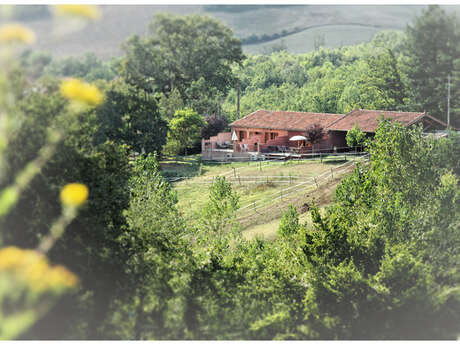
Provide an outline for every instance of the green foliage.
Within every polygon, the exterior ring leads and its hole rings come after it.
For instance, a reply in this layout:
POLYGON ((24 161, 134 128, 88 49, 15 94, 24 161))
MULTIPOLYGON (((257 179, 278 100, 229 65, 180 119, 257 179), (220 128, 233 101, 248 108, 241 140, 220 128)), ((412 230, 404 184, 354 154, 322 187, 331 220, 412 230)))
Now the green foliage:
POLYGON ((47 53, 29 50, 25 50, 20 56, 20 63, 26 75, 33 80, 37 79, 43 75, 46 69, 52 61, 53 59, 51 55, 47 53))
POLYGON ((458 283, 458 276, 452 268, 459 263, 459 256, 443 246, 451 255, 450 260, 437 249, 448 237, 452 248, 457 246, 454 233, 458 231, 459 211, 457 182, 458 178, 449 173, 457 164, 444 149, 449 142, 459 140, 454 135, 448 139, 436 141, 422 137, 421 128, 409 130, 385 120, 380 125, 374 141, 370 145, 371 161, 369 167, 359 166, 353 175, 341 184, 336 193, 336 202, 323 217, 314 209, 312 215, 314 230, 305 230, 303 249, 310 272, 312 287, 306 294, 307 323, 303 329, 306 336, 330 339, 453 339, 458 331, 458 321, 460 316, 459 301, 453 292, 458 283), (441 291, 452 291, 447 299, 441 291), (453 318, 449 323, 446 318, 453 318))
POLYGON ((402 83, 399 69, 396 58, 392 50, 388 49, 385 52, 377 56, 371 56, 367 61, 367 72, 358 83, 364 84, 360 91, 360 106, 368 108, 386 110, 404 110, 404 106, 407 101, 407 93, 405 85, 402 83))
POLYGON ((296 210, 295 206, 289 205, 288 210, 283 213, 278 230, 278 234, 282 236, 287 237, 292 235, 298 232, 299 228, 299 215, 296 210))
MULTIPOLYGON (((418 110, 425 111, 439 119, 446 122, 447 105, 446 101, 447 91, 447 75, 457 76, 460 72, 457 61, 460 54, 460 42, 459 21, 455 14, 448 14, 437 5, 431 5, 417 18, 413 24, 408 26, 406 31, 407 37, 405 52, 407 56, 405 62, 412 99, 418 110)), ((458 98, 452 98, 451 106, 456 110, 451 113, 451 118, 455 124, 460 124, 460 116, 458 112, 459 105, 457 104, 458 98)), ((455 84, 451 86, 452 90, 458 90, 459 78, 454 78, 455 84)))
POLYGON ((114 79, 115 75, 109 64, 105 63, 98 59, 94 53, 87 53, 80 58, 70 57, 58 60, 54 60, 45 68, 44 73, 54 76, 69 77, 74 77, 83 79, 89 82, 92 82, 100 79, 108 81, 114 79))
POLYGON ((170 15, 159 14, 149 26, 149 36, 144 40, 137 36, 131 37, 124 46, 126 54, 120 66, 120 74, 129 83, 148 92, 155 91, 166 95, 169 99, 169 93, 177 89, 185 105, 201 113, 211 113, 215 111, 215 97, 226 96, 229 86, 233 85, 233 73, 230 66, 234 63, 240 63, 243 58, 240 42, 233 35, 230 29, 213 19, 195 15, 183 17, 170 15))
POLYGON ((180 145, 178 151, 184 150, 187 155, 187 149, 192 147, 197 142, 200 137, 201 130, 206 124, 203 118, 197 113, 190 109, 186 109, 184 110, 177 110, 174 116, 169 123, 168 141, 170 139, 174 141, 180 145))
POLYGON ((233 192, 231 183, 226 181, 225 177, 217 177, 210 189, 209 196, 209 201, 202 211, 200 222, 200 230, 206 232, 207 236, 218 237, 223 235, 223 232, 228 231, 227 226, 234 227, 235 213, 239 207, 239 196, 234 192, 233 192))
POLYGON ((353 128, 347 132, 346 137, 346 141, 348 146, 351 147, 359 146, 363 144, 366 137, 366 134, 355 124, 353 128))
POLYGON ((127 305, 127 309, 119 312, 123 315, 130 314, 135 316, 130 336, 136 339, 147 339, 178 338, 183 330, 184 326, 181 322, 181 316, 184 312, 180 297, 187 285, 187 258, 190 254, 185 240, 186 230, 185 224, 176 207, 177 197, 169 185, 161 176, 158 162, 155 156, 150 155, 145 158, 140 158, 136 160, 133 170, 133 175, 130 182, 131 188, 130 205, 125 214, 129 228, 119 237, 119 241, 128 252, 128 258, 126 265, 129 283, 125 292, 123 302, 127 305), (169 309, 170 304, 176 304, 179 308, 169 309))
POLYGON ((173 118, 175 112, 184 108, 184 104, 180 94, 178 90, 175 87, 167 96, 163 93, 159 93, 159 100, 158 104, 161 116, 165 119, 169 120, 173 118))
POLYGON ((107 140, 112 140, 118 143, 127 145, 136 152, 161 152, 162 147, 166 141, 167 129, 167 122, 160 116, 156 100, 153 96, 141 90, 137 90, 132 86, 121 81, 113 81, 108 87, 106 91, 104 103, 95 110, 95 120, 97 128, 96 143, 104 142, 107 140))
MULTIPOLYGON (((400 71, 403 60, 399 62, 403 35, 395 32, 381 32, 370 43, 334 49, 322 49, 306 54, 290 54, 285 51, 273 53, 269 55, 249 56, 243 63, 243 68, 234 68, 240 82, 241 94, 241 113, 246 114, 259 109, 283 109, 287 110, 335 113, 345 113, 357 107, 372 109, 410 110, 411 105, 406 96, 405 78, 400 71)), ((235 115, 236 93, 233 89, 228 95, 223 107, 223 112, 233 119, 235 115)))

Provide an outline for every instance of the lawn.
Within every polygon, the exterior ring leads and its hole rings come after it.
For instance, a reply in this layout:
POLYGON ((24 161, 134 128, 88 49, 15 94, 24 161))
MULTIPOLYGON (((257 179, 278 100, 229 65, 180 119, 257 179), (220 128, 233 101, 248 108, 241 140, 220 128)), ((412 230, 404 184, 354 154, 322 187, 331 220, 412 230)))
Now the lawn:
MULTIPOLYGON (((271 240, 275 239, 276 235, 281 219, 282 218, 276 218, 264 224, 259 224, 248 228, 243 231, 243 236, 247 239, 252 239, 257 237, 262 238, 266 240, 271 240)), ((306 212, 299 215, 299 219, 300 223, 304 224, 311 225, 311 216, 310 212, 306 212)), ((320 207, 321 212, 324 213, 325 207, 327 206, 322 206, 324 207, 320 207)))
MULTIPOLYGON (((312 183, 312 178, 322 174, 328 174, 331 169, 344 163, 339 161, 325 161, 314 160, 275 162, 236 162, 224 164, 219 164, 207 162, 200 162, 199 156, 189 156, 185 158, 171 158, 160 162, 163 173, 167 178, 172 179, 181 176, 190 176, 172 184, 178 195, 178 206, 186 218, 192 221, 199 213, 203 206, 207 203, 209 190, 213 179, 217 176, 225 176, 233 185, 233 189, 240 195, 240 204, 243 209, 237 215, 242 216, 253 213, 253 202, 257 205, 264 204, 270 207, 272 199, 279 197, 281 192, 288 188, 292 196, 296 197, 295 203, 304 203, 303 198, 314 199, 317 204, 322 205, 329 203, 336 185, 340 180, 340 176, 330 183, 334 185, 333 189, 326 185, 311 193, 299 187, 298 194, 296 185, 307 182, 312 183)), ((255 234, 260 232, 262 228, 269 229, 264 232, 270 237, 275 233, 283 210, 278 209, 267 216, 262 215, 259 219, 255 219, 250 222, 242 222, 243 226, 248 228, 248 233, 255 234), (253 224, 268 223, 264 227, 257 225, 253 228, 253 224)), ((277 200, 280 204, 284 207, 283 200, 277 200)))

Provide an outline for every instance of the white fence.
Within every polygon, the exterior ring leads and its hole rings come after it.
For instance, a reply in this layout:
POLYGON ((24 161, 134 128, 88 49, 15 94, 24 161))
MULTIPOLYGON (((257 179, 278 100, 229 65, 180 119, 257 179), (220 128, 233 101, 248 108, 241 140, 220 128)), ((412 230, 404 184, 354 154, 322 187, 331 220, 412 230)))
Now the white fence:
MULTIPOLYGON (((254 221, 270 213, 272 217, 276 213, 282 213, 287 207, 289 205, 300 199, 304 199, 305 193, 315 190, 336 176, 336 177, 340 176, 355 166, 357 160, 353 160, 331 169, 315 177, 312 177, 305 181, 296 184, 292 186, 276 192, 268 196, 263 199, 252 202, 247 202, 242 205, 238 211, 237 220, 244 226, 248 226, 254 221)), ((368 159, 368 154, 362 158, 364 159, 368 159)))

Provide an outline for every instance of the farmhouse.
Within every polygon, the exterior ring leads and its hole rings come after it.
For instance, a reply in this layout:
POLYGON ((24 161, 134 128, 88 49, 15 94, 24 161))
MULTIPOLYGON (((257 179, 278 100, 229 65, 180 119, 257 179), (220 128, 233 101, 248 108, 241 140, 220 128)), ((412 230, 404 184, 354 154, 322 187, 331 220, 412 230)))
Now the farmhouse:
MULTIPOLYGON (((230 124, 233 132, 237 139, 233 141, 235 151, 248 151, 267 152, 283 146, 288 147, 297 147, 299 143, 288 140, 294 136, 303 135, 306 129, 314 124, 318 124, 325 129, 331 124, 343 117, 343 115, 337 114, 314 113, 308 112, 298 112, 276 111, 258 110, 230 124)), ((323 147, 335 146, 327 133, 318 146, 323 147)), ((303 142, 302 145, 309 147, 310 143, 303 142)))
POLYGON ((443 130, 447 128, 447 124, 425 113, 409 112, 384 111, 378 110, 355 109, 343 116, 335 122, 329 125, 326 129, 329 133, 329 134, 335 138, 335 142, 345 146, 346 142, 345 138, 348 131, 353 128, 355 124, 364 132, 371 136, 375 135, 375 133, 382 115, 384 119, 389 119, 392 121, 397 121, 406 127, 422 124, 424 132, 439 130, 443 130))
POLYGON ((255 153, 282 152, 292 150, 303 152, 309 152, 313 149, 318 150, 332 150, 346 147, 346 133, 356 125, 369 136, 373 136, 378 126, 380 117, 400 122, 405 128, 422 123, 424 131, 442 130, 448 128, 446 124, 425 113, 356 109, 346 114, 336 114, 263 110, 258 110, 230 124, 231 132, 220 133, 216 136, 202 142, 202 150, 205 157, 209 151, 220 150, 226 150, 235 154, 249 152, 255 153), (317 124, 324 129, 325 134, 321 141, 313 146, 305 140, 290 140, 296 136, 304 136, 307 128, 317 124))

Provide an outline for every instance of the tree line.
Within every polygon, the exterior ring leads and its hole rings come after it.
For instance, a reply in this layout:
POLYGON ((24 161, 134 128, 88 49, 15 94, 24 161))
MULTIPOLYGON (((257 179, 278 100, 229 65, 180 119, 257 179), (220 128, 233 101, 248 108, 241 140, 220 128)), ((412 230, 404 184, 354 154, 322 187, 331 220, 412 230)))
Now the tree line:
POLYGON ((185 153, 185 149, 199 151, 199 138, 217 134, 236 118, 237 88, 240 92, 240 112, 243 116, 260 108, 333 113, 346 113, 356 108, 426 112, 442 121, 447 122, 447 79, 451 76, 450 117, 452 126, 460 127, 459 98, 460 81, 458 52, 460 39, 458 19, 455 15, 446 13, 437 6, 429 6, 404 32, 388 31, 378 33, 371 42, 334 49, 320 49, 311 53, 294 55, 283 50, 266 55, 244 56, 239 42, 227 27, 208 17, 159 15, 151 24, 145 37, 133 36, 123 44, 125 56, 105 62, 99 60, 91 53, 81 59, 71 58, 57 60, 46 54, 25 52, 20 60, 32 80, 48 77, 76 76, 89 81, 97 81, 107 92, 106 102, 96 113, 110 112, 98 115, 107 138, 121 140, 138 152, 150 152, 185 153), (168 126, 175 113, 187 109, 194 112, 197 126, 189 143, 179 143, 168 126), (130 103, 129 107, 110 107, 118 102, 130 103), (162 129, 150 136, 149 126, 162 129), (148 114, 142 111, 148 99, 148 114))

